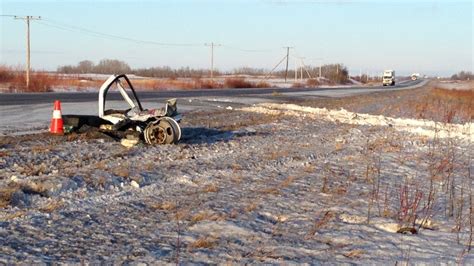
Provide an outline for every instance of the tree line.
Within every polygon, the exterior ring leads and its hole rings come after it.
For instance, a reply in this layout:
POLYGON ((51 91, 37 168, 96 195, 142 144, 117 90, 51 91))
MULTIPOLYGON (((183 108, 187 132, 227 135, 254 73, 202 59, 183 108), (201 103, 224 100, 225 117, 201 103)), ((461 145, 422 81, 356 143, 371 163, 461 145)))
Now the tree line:
MULTIPOLYGON (((188 67, 183 67, 175 69, 167 66, 132 69, 126 62, 114 59, 103 59, 97 64, 89 60, 84 60, 75 65, 67 65, 58 67, 56 72, 67 74, 84 74, 88 73, 103 74, 116 74, 120 73, 133 74, 146 77, 165 78, 200 78, 209 76, 209 69, 195 69, 188 67)), ((322 77, 336 83, 344 83, 348 82, 349 76, 347 68, 341 64, 327 64, 320 67, 318 66, 305 66, 303 70, 303 77, 316 79, 321 74, 322 77)), ((226 72, 214 70, 214 75, 240 75, 265 76, 269 74, 268 70, 261 68, 242 67, 226 72)), ((295 77, 295 70, 291 69, 287 72, 283 69, 271 73, 271 77, 282 78, 287 77, 289 80, 295 77)), ((298 77, 302 74, 299 68, 297 72, 298 77)))
POLYGON ((474 80, 474 76, 472 72, 466 71, 460 71, 460 72, 453 75, 451 77, 452 80, 474 80))

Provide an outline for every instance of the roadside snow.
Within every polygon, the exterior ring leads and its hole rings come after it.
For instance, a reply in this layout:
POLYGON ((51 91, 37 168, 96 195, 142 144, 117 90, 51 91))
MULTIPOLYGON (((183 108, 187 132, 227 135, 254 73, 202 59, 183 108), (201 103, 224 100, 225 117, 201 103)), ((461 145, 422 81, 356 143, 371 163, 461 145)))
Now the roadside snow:
POLYGON ((454 137, 466 140, 474 141, 474 123, 458 124, 443 123, 427 120, 423 120, 400 118, 393 118, 380 115, 374 115, 351 112, 344 109, 336 110, 329 110, 325 108, 318 108, 308 107, 291 104, 264 103, 249 107, 242 108, 238 110, 274 115, 286 115, 300 117, 304 117, 308 116, 315 119, 323 119, 327 121, 358 125, 381 126, 386 126, 393 127, 395 130, 409 132, 415 134, 432 138, 450 138, 454 137))

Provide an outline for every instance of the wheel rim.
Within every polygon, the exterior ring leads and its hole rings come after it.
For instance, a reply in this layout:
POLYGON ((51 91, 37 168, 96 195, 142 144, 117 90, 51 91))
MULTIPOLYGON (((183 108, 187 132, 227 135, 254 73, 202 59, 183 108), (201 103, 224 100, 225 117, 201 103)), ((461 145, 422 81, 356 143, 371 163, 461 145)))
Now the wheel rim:
POLYGON ((176 143, 180 140, 182 135, 180 126, 179 125, 177 121, 170 117, 166 117, 162 118, 165 119, 170 123, 173 128, 175 133, 175 137, 174 142, 176 143))
POLYGON ((170 144, 175 142, 176 134, 175 130, 171 123, 165 120, 159 120, 155 123, 151 124, 145 129, 144 134, 145 141, 149 144, 170 144))

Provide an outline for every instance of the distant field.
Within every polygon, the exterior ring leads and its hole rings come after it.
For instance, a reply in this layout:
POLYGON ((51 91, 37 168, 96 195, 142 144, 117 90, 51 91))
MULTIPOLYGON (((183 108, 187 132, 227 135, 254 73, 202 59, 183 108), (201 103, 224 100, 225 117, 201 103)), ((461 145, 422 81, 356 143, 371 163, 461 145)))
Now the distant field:
POLYGON ((316 102, 312 101, 305 102, 305 105, 330 108, 339 108, 343 105, 345 109, 355 112, 368 113, 396 117, 407 117, 421 119, 427 119, 441 122, 460 123, 468 122, 474 120, 474 93, 473 82, 448 82, 432 81, 426 86, 418 89, 385 93, 376 93, 348 98, 334 98, 322 99, 316 102))

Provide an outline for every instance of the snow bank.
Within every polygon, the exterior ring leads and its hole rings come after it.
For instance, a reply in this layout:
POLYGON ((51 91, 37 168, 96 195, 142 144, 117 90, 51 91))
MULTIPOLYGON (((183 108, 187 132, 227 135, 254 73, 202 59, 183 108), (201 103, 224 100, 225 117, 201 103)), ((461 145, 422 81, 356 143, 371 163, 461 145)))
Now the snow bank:
POLYGON ((458 124, 453 124, 437 122, 429 120, 424 120, 386 117, 381 115, 374 115, 351 112, 344 109, 336 110, 329 110, 325 108, 318 108, 308 107, 291 104, 264 103, 249 107, 238 109, 242 111, 261 113, 273 115, 286 115, 300 117, 307 117, 315 119, 323 119, 328 121, 342 123, 358 125, 383 126, 389 126, 399 131, 403 131, 432 138, 436 137, 441 138, 459 138, 465 140, 474 141, 474 123, 458 124))

